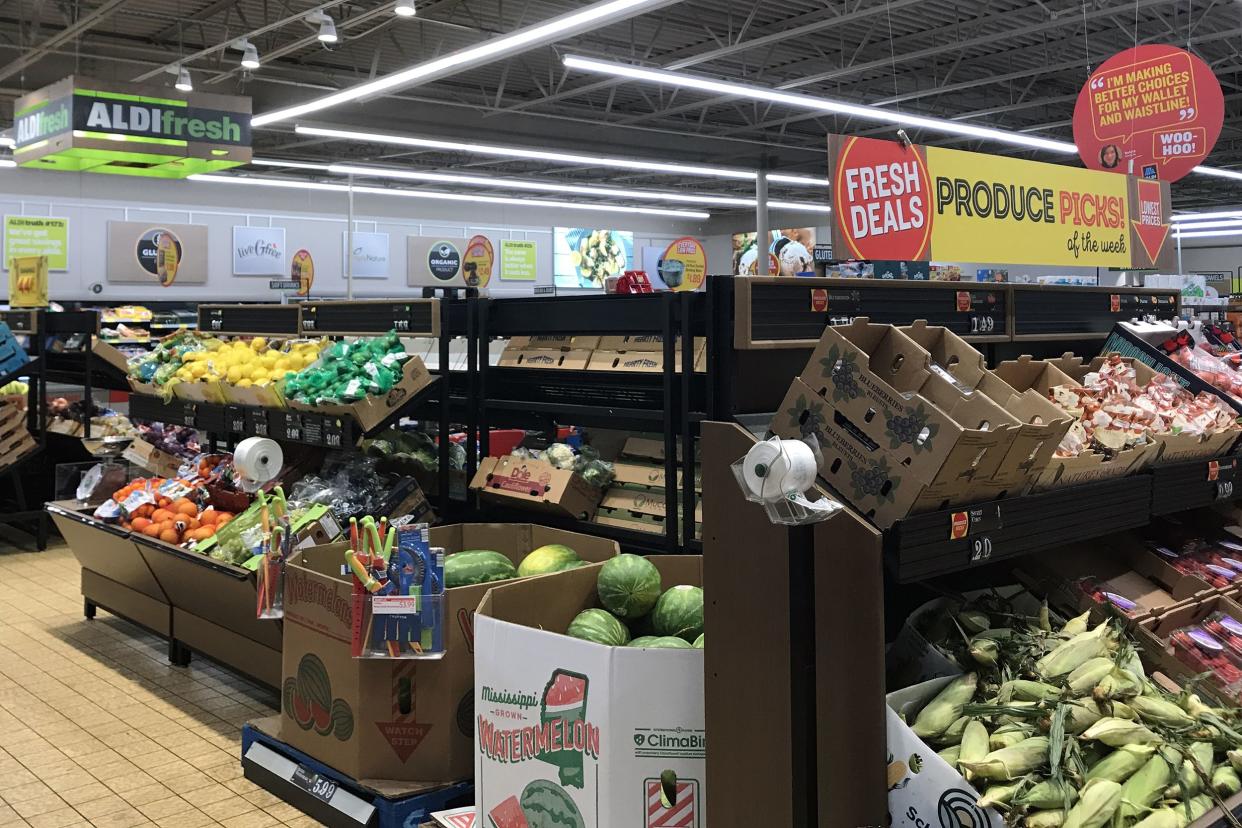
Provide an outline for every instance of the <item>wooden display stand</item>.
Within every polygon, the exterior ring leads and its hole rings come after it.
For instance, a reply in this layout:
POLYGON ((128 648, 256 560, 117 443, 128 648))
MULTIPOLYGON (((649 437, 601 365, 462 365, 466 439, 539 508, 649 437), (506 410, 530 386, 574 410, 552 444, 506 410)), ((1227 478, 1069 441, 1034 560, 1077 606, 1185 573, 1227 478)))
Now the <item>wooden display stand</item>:
POLYGON ((740 828, 763 824, 849 828, 887 825, 884 657, 883 575, 880 532, 847 507, 825 522, 799 528, 771 524, 762 506, 746 501, 729 467, 757 442, 746 430, 732 423, 707 422, 702 425, 704 582, 709 643, 705 651, 706 729, 712 735, 707 757, 706 810, 714 828, 740 828))

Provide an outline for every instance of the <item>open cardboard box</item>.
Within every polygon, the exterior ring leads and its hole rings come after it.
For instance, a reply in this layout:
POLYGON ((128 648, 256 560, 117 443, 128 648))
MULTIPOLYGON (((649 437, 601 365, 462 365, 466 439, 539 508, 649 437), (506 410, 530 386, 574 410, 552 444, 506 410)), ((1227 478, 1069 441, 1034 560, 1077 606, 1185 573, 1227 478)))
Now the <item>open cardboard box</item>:
MULTIPOLYGON (((613 463, 614 477, 613 487, 620 486, 654 487, 663 488, 666 480, 665 466, 651 462, 635 461, 617 461, 613 463)), ((696 466, 694 486, 696 491, 701 491, 701 470, 696 466)), ((677 474, 677 484, 680 489, 683 472, 679 470, 677 474)))
MULTIPOLYGON (((290 560, 285 577, 281 740, 357 780, 397 780, 405 782, 447 782, 469 778, 473 769, 475 609, 489 589, 501 582, 447 589, 447 643, 444 657, 436 661, 355 659, 351 656, 353 579, 341 573, 348 544, 340 543, 302 549, 290 560), (329 722, 299 721, 298 710, 306 712, 306 704, 326 706, 329 722)), ((615 541, 531 524, 463 524, 430 528, 430 541, 450 554, 468 549, 490 549, 504 554, 517 565, 528 552, 547 544, 564 544, 594 564, 619 554, 615 541)), ((557 581, 562 574, 539 577, 557 581)))
POLYGON ((185 461, 179 457, 163 450, 144 440, 135 438, 124 450, 122 457, 135 465, 144 469, 155 476, 167 478, 176 477, 181 466, 185 461))
POLYGON ((573 370, 582 370, 587 368, 592 355, 591 350, 579 349, 564 350, 556 349, 535 349, 506 349, 501 355, 498 363, 498 367, 518 367, 573 370))
MULTIPOLYGON (((1170 642, 1171 635, 1181 628, 1199 624, 1214 612, 1222 612, 1242 623, 1242 607, 1233 595, 1215 595, 1177 606, 1142 621, 1133 631, 1142 649, 1144 660, 1179 683, 1183 683, 1204 672, 1201 667, 1184 661, 1170 642)), ((1200 687, 1227 704, 1235 707, 1242 698, 1242 687, 1225 685, 1210 674, 1200 687)))
POLYGON ((557 468, 544 461, 506 455, 499 458, 483 458, 470 487, 486 499, 500 504, 563 515, 582 520, 589 520, 594 513, 603 491, 590 485, 576 471, 557 468))
POLYGON ((505 350, 527 350, 592 351, 598 348, 601 337, 597 335, 534 335, 532 336, 515 336, 509 339, 505 350))
MULTIPOLYGON (((500 815, 522 810, 518 802, 531 795, 572 802, 580 816, 574 824, 605 828, 708 825, 704 811, 706 777, 703 650, 610 647, 561 634, 581 610, 599 606, 596 591, 598 567, 586 567, 540 578, 500 585, 488 590, 476 613, 475 704, 475 769, 477 824, 506 824, 500 815), (669 808, 661 802, 661 778, 675 777, 676 804, 669 808)), ((702 585, 702 556, 654 556, 648 559, 660 570, 664 589, 679 584, 702 585)))
POLYGON ((393 413, 437 379, 430 374, 422 360, 417 355, 404 362, 402 377, 387 394, 380 396, 369 395, 358 401, 347 404, 325 404, 313 405, 290 399, 287 403, 289 408, 339 416, 352 416, 358 423, 363 432, 372 431, 393 413))
MULTIPOLYGON (((662 351, 642 350, 620 351, 598 349, 591 354, 589 369, 597 371, 608 371, 657 373, 664 371, 664 359, 662 351)), ((705 371, 706 358, 704 351, 696 353, 692 371, 699 372, 705 371)), ((680 351, 675 351, 674 370, 679 373, 682 368, 682 360, 680 351)))
POLYGON ((936 501, 960 499, 966 488, 974 488, 973 499, 990 499, 1009 487, 990 483, 1008 476, 1003 466, 1019 427, 1009 413, 983 394, 963 394, 934 372, 931 354, 895 326, 872 324, 863 316, 849 325, 826 328, 808 364, 777 413, 777 420, 788 419, 789 402, 807 391, 824 404, 823 419, 836 431, 854 435, 853 441, 867 445, 869 454, 878 451, 901 477, 944 492, 936 501))

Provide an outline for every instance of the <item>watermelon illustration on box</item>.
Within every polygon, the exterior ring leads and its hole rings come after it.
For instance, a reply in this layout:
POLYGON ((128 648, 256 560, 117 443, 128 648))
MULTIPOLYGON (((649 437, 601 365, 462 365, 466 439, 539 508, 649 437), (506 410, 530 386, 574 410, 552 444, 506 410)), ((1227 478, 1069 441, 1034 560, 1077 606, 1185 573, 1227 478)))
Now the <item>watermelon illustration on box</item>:
POLYGON ((705 824, 702 783, 705 773, 702 650, 691 645, 702 633, 701 557, 661 556, 636 560, 628 554, 603 565, 563 571, 555 577, 508 582, 489 589, 475 615, 475 769, 477 824, 500 828, 699 828, 705 824), (629 629, 647 618, 680 646, 628 645, 629 629), (661 592, 660 584, 677 586, 661 592))

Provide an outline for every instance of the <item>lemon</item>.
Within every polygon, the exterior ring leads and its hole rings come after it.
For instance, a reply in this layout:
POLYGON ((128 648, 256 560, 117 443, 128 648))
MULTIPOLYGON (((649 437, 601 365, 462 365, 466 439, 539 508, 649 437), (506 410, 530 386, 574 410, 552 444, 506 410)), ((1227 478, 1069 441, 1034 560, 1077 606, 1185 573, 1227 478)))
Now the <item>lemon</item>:
POLYGON ((245 388, 250 387, 254 384, 252 380, 244 378, 236 382, 236 387, 241 388, 245 388))
POLYGON ((242 367, 236 365, 230 367, 227 372, 227 379, 230 383, 237 384, 242 380, 244 376, 242 371, 242 367))
POLYGON ((251 348, 257 352, 262 352, 268 348, 268 340, 264 337, 256 337, 251 340, 251 348))

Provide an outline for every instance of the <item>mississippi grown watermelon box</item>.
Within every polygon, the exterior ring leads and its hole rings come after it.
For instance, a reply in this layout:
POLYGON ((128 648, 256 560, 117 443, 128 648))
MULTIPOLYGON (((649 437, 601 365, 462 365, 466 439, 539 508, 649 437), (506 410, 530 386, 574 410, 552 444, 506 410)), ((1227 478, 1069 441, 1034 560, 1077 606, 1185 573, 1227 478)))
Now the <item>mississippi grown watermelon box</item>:
MULTIPOLYGON (((477 825, 498 828, 556 825, 560 828, 644 828, 648 826, 704 827, 705 736, 703 650, 649 649, 606 646, 560 634, 582 609, 599 606, 596 592, 597 566, 493 587, 479 605, 476 619, 475 686, 476 742, 475 773, 477 825)), ((661 572, 663 587, 702 583, 701 556, 654 556, 649 558, 661 572)))
MULTIPOLYGON (((417 782, 450 782, 470 777, 473 761, 474 611, 492 583, 448 589, 445 615, 449 622, 446 655, 437 661, 352 658, 353 577, 342 573, 346 542, 304 548, 291 558, 285 573, 280 739, 354 779, 417 782)), ((619 554, 616 542, 602 538, 530 524, 466 524, 431 527, 430 543, 452 553, 469 549, 490 549, 504 554, 516 564, 530 551, 546 544, 565 544, 585 560, 596 564, 619 554)))

